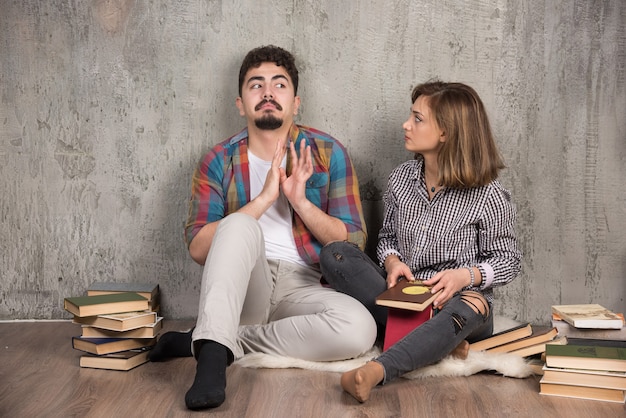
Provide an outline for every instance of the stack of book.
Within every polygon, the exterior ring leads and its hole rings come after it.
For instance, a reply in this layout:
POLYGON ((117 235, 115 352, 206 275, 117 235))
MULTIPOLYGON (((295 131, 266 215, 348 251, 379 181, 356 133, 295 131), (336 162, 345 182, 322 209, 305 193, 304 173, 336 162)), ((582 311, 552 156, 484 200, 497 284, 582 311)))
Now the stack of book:
POLYGON ((546 349, 544 372, 540 382, 540 393, 546 395, 617 402, 624 403, 626 399, 626 341, 583 339, 570 339, 568 344, 563 346, 550 346, 546 349))
POLYGON ((615 313, 597 304, 581 304, 577 305, 552 305, 552 323, 567 339, 567 345, 560 347, 549 347, 546 351, 542 377, 540 381, 540 393, 546 395, 617 402, 624 403, 626 398, 626 339, 623 314, 615 313))
POLYGON ((64 309, 74 315, 74 322, 81 325, 82 334, 72 338, 72 347, 87 353, 80 357, 80 366, 85 367, 118 370, 129 370, 147 361, 148 350, 156 343, 156 338, 162 327, 162 318, 158 316, 159 302, 159 286, 154 284, 97 282, 91 285, 87 292, 87 296, 69 297, 64 299, 64 309))
POLYGON ((485 351, 495 353, 509 353, 517 355, 521 357, 527 357, 544 354, 548 344, 559 345, 567 344, 567 339, 558 336, 558 331, 555 327, 533 326, 528 323, 524 323, 494 334, 490 337, 470 344, 469 349, 475 351, 485 351))

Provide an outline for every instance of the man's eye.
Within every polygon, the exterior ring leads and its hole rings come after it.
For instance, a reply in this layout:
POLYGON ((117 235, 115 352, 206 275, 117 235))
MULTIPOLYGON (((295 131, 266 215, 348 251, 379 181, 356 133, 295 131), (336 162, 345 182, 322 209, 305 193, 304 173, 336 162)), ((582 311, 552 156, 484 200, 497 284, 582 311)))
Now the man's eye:
POLYGON ((285 84, 281 83, 277 83, 276 86, 278 88, 282 88, 286 87, 285 84))
POLYGON ((255 83, 257 84, 254 84, 250 87, 253 89, 258 89, 262 87, 261 84, 255 83))

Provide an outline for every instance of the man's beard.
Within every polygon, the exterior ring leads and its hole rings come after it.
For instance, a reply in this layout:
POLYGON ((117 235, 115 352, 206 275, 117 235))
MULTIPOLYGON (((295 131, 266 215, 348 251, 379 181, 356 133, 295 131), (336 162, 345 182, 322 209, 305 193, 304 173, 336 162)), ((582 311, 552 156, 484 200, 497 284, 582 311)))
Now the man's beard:
POLYGON ((256 119, 254 121, 257 128, 264 130, 275 130, 281 127, 283 123, 283 120, 276 117, 274 115, 268 114, 256 119))

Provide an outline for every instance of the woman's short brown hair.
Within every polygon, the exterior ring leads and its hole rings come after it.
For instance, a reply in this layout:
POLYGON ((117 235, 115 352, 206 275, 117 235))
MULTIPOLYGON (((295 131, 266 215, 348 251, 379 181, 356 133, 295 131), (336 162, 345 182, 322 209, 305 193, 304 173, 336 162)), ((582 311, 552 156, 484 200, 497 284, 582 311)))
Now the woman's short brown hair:
POLYGON ((474 89, 464 84, 453 82, 430 81, 419 85, 413 89, 411 97, 413 103, 421 96, 425 96, 432 115, 439 127, 444 133, 446 139, 438 155, 439 175, 439 185, 456 188, 466 188, 486 185, 498 177, 499 170, 506 168, 503 159, 499 152, 495 143, 486 111, 480 98, 474 89))

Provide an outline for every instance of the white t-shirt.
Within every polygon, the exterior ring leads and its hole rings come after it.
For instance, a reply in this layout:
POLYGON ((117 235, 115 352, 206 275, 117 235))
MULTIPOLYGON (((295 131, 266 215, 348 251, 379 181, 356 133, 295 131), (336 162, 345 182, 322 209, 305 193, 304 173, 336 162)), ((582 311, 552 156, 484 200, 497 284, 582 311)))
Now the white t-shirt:
MULTIPOLYGON (((279 197, 269 209, 260 217, 259 222, 265 238, 266 258, 271 259, 278 259, 300 264, 305 266, 306 263, 299 254, 293 237, 291 211, 288 200, 281 191, 279 197)), ((259 158, 248 150, 249 167, 250 175, 250 188, 251 200, 260 194, 264 185, 267 175, 271 167, 271 161, 265 161, 259 158)), ((286 168, 286 155, 281 163, 281 167, 286 168)))

